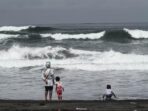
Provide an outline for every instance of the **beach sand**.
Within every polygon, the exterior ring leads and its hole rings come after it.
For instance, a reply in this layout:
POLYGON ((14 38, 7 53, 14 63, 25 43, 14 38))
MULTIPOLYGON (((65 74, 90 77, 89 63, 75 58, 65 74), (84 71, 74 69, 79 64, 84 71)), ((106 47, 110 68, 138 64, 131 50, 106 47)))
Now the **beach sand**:
POLYGON ((44 104, 46 103, 44 101, 36 100, 0 100, 0 111, 148 111, 148 100, 125 100, 107 101, 99 101, 95 100, 93 101, 87 100, 89 101, 84 101, 78 100, 80 101, 72 100, 65 100, 60 103, 57 101, 53 101, 49 103, 44 104))

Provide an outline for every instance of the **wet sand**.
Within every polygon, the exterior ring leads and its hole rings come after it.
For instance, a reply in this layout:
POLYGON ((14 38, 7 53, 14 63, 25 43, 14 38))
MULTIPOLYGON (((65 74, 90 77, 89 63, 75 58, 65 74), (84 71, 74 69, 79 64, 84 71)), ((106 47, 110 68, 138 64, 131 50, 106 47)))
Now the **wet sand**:
POLYGON ((49 103, 45 103, 44 101, 34 100, 0 100, 0 111, 148 111, 148 100, 125 100, 107 101, 87 101, 77 101, 71 100, 63 101, 60 103, 57 101, 53 101, 49 103))

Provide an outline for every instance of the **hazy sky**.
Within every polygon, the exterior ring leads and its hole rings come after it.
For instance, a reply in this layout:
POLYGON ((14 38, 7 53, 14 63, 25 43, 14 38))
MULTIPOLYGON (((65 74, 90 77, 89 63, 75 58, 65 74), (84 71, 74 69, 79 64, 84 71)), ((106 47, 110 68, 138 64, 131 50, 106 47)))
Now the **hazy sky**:
POLYGON ((148 0, 0 0, 0 25, 8 25, 17 24, 15 25, 24 24, 42 24, 61 23, 96 23, 117 22, 148 22, 148 0))

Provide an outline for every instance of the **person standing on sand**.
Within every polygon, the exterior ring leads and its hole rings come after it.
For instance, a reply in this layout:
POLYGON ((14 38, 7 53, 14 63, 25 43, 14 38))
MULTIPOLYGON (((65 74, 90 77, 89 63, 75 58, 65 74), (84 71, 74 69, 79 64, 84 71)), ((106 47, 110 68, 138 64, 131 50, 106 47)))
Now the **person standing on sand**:
POLYGON ((62 100, 62 93, 64 90, 64 88, 61 81, 60 82, 60 77, 58 75, 56 78, 56 89, 55 90, 57 94, 59 102, 60 101, 62 100))
POLYGON ((117 98, 115 94, 111 89, 111 85, 108 84, 106 87, 106 91, 104 95, 103 96, 103 100, 112 100, 112 96, 115 96, 113 97, 117 98))
POLYGON ((49 101, 53 100, 52 99, 52 95, 54 82, 54 76, 53 69, 51 67, 51 63, 50 62, 46 62, 46 68, 43 72, 42 74, 42 78, 45 83, 45 99, 46 103, 48 99, 47 100, 48 96, 49 94, 49 101))

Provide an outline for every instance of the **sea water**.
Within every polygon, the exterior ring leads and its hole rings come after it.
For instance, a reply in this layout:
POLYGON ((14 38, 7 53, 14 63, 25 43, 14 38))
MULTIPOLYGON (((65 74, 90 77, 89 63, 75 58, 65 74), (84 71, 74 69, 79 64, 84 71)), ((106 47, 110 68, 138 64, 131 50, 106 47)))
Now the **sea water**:
MULTIPOLYGON (((72 99, 77 100, 101 100, 107 84, 111 84, 113 90, 118 97, 118 99, 148 99, 148 47, 148 24, 136 24, 130 23, 132 24, 56 24, 33 26, 34 25, 22 26, 1 26, 0 29, 0 99, 23 99, 44 100, 44 83, 41 77, 42 71, 45 67, 45 63, 50 60, 52 68, 54 68, 54 72, 55 76, 60 76, 65 89, 63 95, 63 99, 70 100, 72 99)), ((53 92, 53 99, 57 99, 56 94, 54 89, 53 92)))

